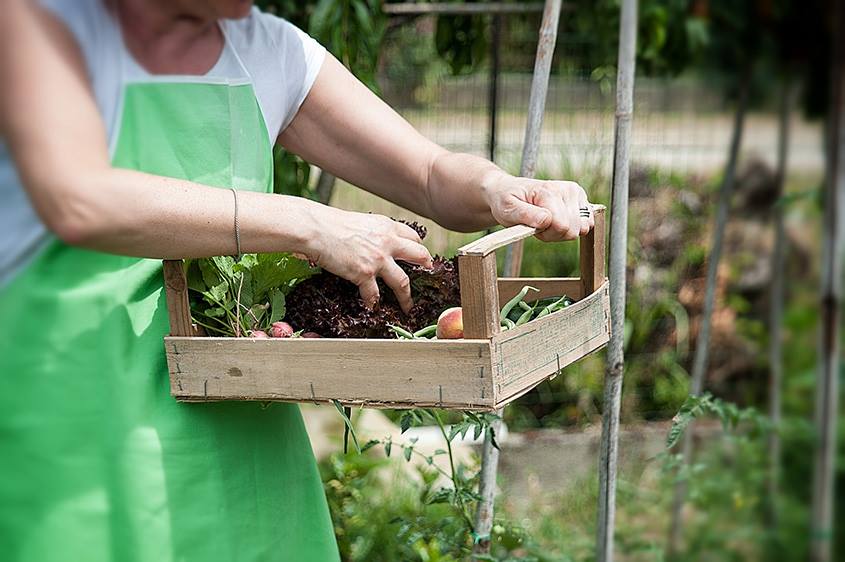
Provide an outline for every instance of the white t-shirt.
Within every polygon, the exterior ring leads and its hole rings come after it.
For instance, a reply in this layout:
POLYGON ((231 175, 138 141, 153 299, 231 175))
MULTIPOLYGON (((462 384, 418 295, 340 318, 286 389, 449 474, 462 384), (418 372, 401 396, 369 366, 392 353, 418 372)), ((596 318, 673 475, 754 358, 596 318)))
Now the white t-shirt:
MULTIPOLYGON (((325 49, 309 36, 285 20, 253 8, 248 17, 238 20, 224 20, 219 22, 228 42, 218 61, 206 76, 237 79, 244 77, 238 57, 251 78, 272 144, 293 118, 310 90, 325 57, 325 49)), ((110 143, 114 146, 123 80, 142 80, 151 76, 136 63, 125 47, 119 26, 104 4, 104 0, 40 0, 42 5, 51 11, 66 25, 78 43, 84 59, 96 102, 104 122, 110 143)), ((51 237, 33 209, 19 179, 5 144, 0 140, 0 261, 0 286, 8 282, 51 237)), ((58 96, 55 103, 62 103, 58 96)))

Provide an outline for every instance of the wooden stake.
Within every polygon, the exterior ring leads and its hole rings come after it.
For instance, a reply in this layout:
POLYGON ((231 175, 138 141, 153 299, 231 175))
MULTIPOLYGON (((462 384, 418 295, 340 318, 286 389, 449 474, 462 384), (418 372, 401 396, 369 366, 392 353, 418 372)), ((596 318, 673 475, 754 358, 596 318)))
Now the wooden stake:
MULTIPOLYGON (((529 107, 520 173, 524 177, 534 177, 539 148, 539 142, 553 56, 556 43, 562 0, 545 0, 534 70, 529 98, 529 107)), ((496 480, 499 452, 493 445, 489 430, 485 435, 482 451, 482 461, 479 488, 481 499, 478 504, 475 521, 476 543, 473 550, 474 555, 484 555, 490 552, 490 534, 493 523, 496 480)), ((521 268, 523 241, 515 245, 508 246, 506 250, 504 273, 506 277, 518 277, 521 268)), ((493 433, 501 432, 501 420, 492 423, 493 433)), ((504 410, 498 410, 497 414, 501 417, 504 410)))
POLYGON ((626 293, 627 238, 630 142, 632 121, 636 55, 637 0, 623 0, 621 10, 617 81, 614 160, 612 187, 611 220, 610 265, 611 337, 608 350, 608 361, 605 380, 603 422, 599 466, 599 488, 596 557, 598 562, 611 562, 613 558, 613 543, 615 523, 615 504, 617 465, 617 451, 622 383, 624 368, 624 332, 626 293))
POLYGON ((845 252, 845 47, 842 43, 842 33, 845 29, 845 9, 840 2, 835 2, 834 34, 831 107, 828 118, 828 150, 826 184, 826 199, 824 209, 821 285, 821 323, 819 347, 819 367, 815 407, 816 431, 811 520, 811 561, 816 562, 833 561, 834 489, 839 389, 838 382, 840 371, 841 314, 845 252))
MULTIPOLYGON (((730 203, 733 194, 737 163, 741 144, 751 77, 751 69, 747 68, 743 76, 740 86, 740 96, 735 116, 732 139, 729 151, 729 157, 720 191, 716 218, 708 263, 704 304, 694 357, 690 388, 690 395, 698 395, 702 392, 708 361, 711 320, 714 307, 717 276, 730 203)), ((686 495, 686 483, 680 480, 675 487, 673 502, 668 550, 670 559, 676 556, 679 550, 682 536, 682 511, 686 495)), ((693 452, 693 423, 686 428, 682 443, 682 458, 688 462, 693 452)))
MULTIPOLYGON (((561 8, 561 0, 546 0, 541 27, 529 99, 528 119, 526 127, 520 171, 522 177, 534 178, 539 152, 540 135, 546 103, 552 60, 555 48, 561 8)), ((505 276, 514 277, 519 276, 524 248, 524 243, 520 241, 506 249, 503 271, 505 276)))
MULTIPOLYGON (((777 502, 779 495, 779 483, 781 456, 781 443, 779 429, 781 421, 781 392, 783 376, 782 335, 783 312, 785 296, 784 285, 786 240, 784 224, 784 207, 778 200, 773 209, 773 226, 775 238, 771 261, 771 282, 769 321, 769 357, 770 367, 769 390, 769 413, 773 428, 769 435, 769 465, 767 515, 770 528, 776 531, 778 524, 777 502)), ((776 176, 778 197, 783 197, 787 168, 790 116, 797 90, 787 76, 782 84, 778 142, 777 172, 776 176)))

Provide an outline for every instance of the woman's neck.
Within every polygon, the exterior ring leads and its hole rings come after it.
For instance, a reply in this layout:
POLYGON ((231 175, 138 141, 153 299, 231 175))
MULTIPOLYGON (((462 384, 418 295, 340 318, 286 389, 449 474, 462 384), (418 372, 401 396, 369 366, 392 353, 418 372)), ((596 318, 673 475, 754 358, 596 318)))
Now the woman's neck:
POLYGON ((212 68, 220 57, 224 43, 216 18, 194 7, 197 3, 181 0, 111 0, 111 7, 120 26, 127 48, 138 63, 152 74, 204 74, 212 68))

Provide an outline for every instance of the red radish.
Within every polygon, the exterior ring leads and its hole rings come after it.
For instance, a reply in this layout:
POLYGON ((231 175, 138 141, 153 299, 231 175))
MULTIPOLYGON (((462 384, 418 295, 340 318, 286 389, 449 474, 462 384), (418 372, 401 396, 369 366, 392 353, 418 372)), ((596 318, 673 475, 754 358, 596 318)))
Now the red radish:
POLYGON ((315 332, 305 332, 301 334, 302 339, 303 338, 322 338, 322 336, 315 332))
POLYGON ((437 339, 458 339, 463 338, 463 332, 462 307, 454 307, 445 310, 440 315, 437 322, 436 335, 437 339))
POLYGON ((287 338, 291 337, 294 333, 293 328, 286 322, 281 321, 277 322, 274 322, 271 326, 269 335, 274 338, 287 338))
POLYGON ((264 331, 258 330, 254 330, 249 332, 249 336, 252 338, 257 339, 269 339, 270 336, 264 331))

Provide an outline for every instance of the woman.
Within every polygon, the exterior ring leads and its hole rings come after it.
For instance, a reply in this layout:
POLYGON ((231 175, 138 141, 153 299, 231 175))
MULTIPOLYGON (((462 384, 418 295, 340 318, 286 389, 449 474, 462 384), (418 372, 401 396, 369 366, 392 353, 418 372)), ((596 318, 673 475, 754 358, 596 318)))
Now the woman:
POLYGON ((406 310, 413 304, 408 279, 395 260, 427 265, 431 258, 414 231, 385 217, 339 210, 305 200, 271 194, 271 147, 276 142, 336 175, 452 229, 464 231, 522 223, 539 228, 542 240, 571 239, 591 228, 592 220, 579 218, 579 208, 589 205, 582 189, 572 182, 544 182, 512 177, 482 158, 449 152, 423 138, 305 34, 282 20, 252 8, 250 0, 43 0, 40 9, 25 0, 9 0, 0 19, 0 196, 0 475, 0 548, 6 560, 139 560, 260 560, 329 561, 338 557, 324 495, 298 409, 290 404, 178 404, 170 398, 161 338, 168 331, 159 260, 250 252, 292 251, 357 284, 366 304, 379 300, 376 278, 381 276, 406 310), (239 241, 233 233, 237 213, 239 241))

